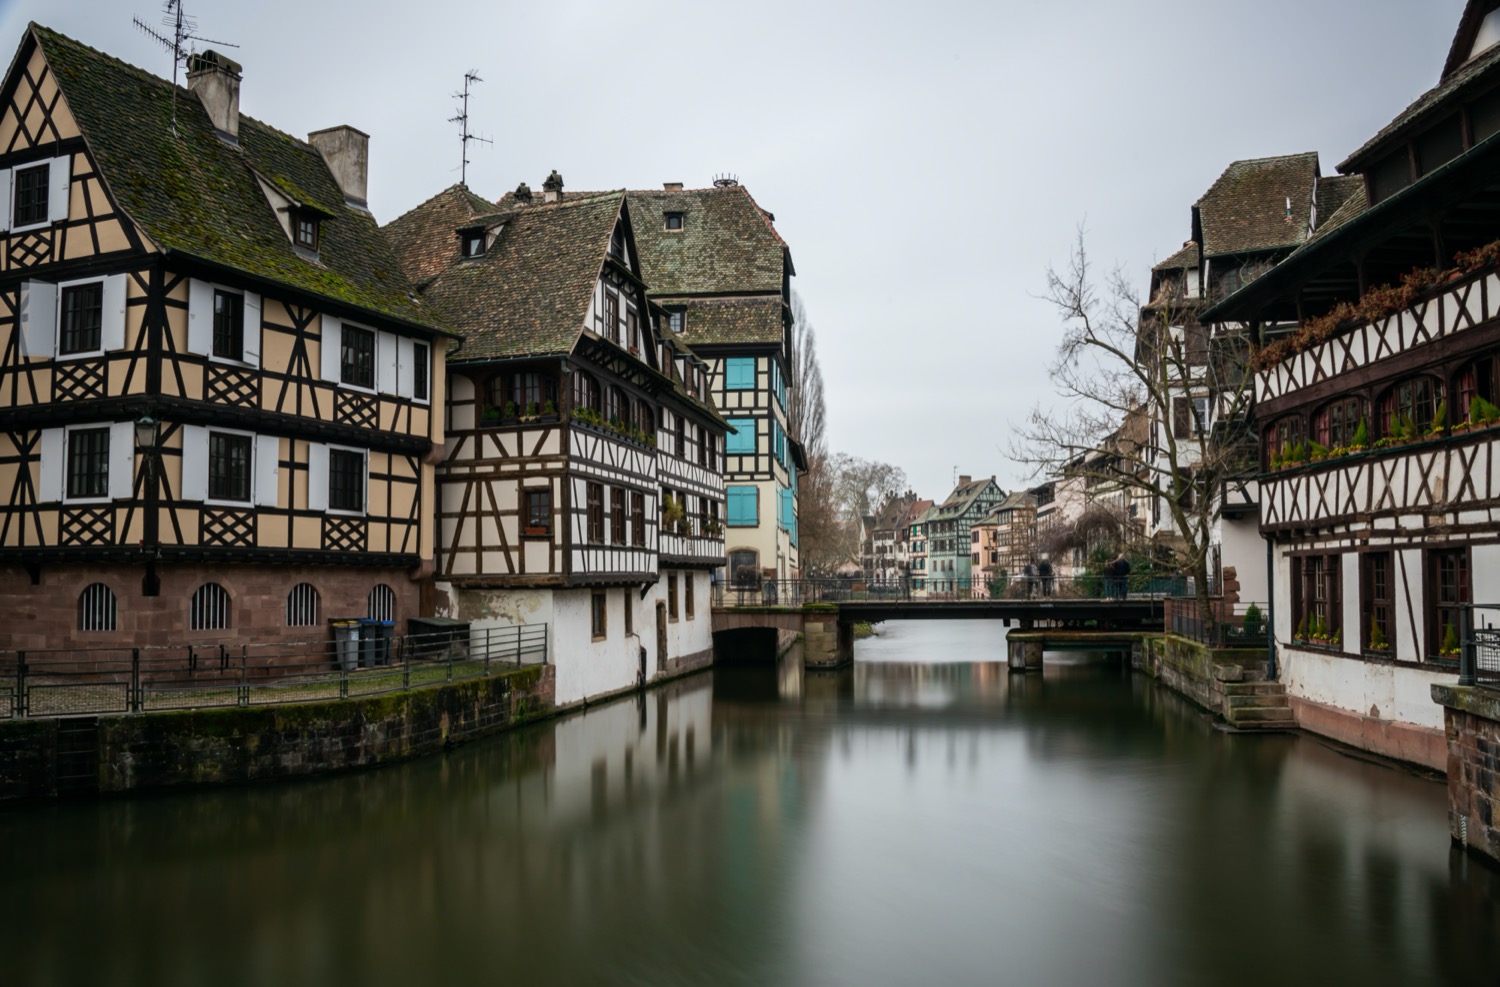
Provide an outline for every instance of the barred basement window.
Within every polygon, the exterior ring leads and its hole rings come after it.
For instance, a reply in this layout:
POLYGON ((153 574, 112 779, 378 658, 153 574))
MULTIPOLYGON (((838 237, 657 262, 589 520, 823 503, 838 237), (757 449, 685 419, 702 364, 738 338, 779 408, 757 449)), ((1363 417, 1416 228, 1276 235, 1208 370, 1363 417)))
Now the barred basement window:
POLYGON ((293 587, 287 598, 286 611, 286 625, 291 627, 304 626, 315 626, 319 624, 319 594, 315 587, 307 583, 301 583, 293 587))
POLYGON ((388 586, 384 584, 376 584, 369 593, 367 601, 367 619, 384 620, 395 620, 396 598, 394 591, 388 586))
POLYGON ((196 590, 191 599, 190 608, 190 626, 191 630, 225 629, 230 626, 230 596, 223 587, 215 583, 205 583, 196 590))
POLYGON ((85 589, 79 599, 79 631, 112 631, 117 629, 117 600, 113 591, 104 583, 95 583, 85 589))

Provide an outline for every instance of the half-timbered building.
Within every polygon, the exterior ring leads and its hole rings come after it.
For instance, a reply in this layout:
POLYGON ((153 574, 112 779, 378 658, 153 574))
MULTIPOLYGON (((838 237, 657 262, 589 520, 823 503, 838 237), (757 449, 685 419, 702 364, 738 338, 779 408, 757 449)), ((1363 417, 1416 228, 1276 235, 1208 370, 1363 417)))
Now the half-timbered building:
POLYGON ((192 58, 185 90, 33 23, 25 33, 0 90, 0 603, 9 616, 8 646, 37 648, 324 638, 331 617, 401 619, 419 614, 421 580, 430 576, 433 553, 433 455, 440 442, 445 332, 416 298, 366 207, 367 136, 346 126, 297 139, 239 113, 240 65, 208 51, 192 58))
POLYGON ((648 297, 623 192, 567 195, 556 172, 536 197, 525 184, 493 204, 455 185, 387 226, 387 234, 427 303, 441 312, 463 339, 448 361, 447 452, 438 477, 437 609, 475 625, 548 623, 559 704, 568 704, 626 688, 711 661, 711 571, 723 563, 723 421, 706 402, 708 368, 683 342, 659 327, 661 311, 648 297))
POLYGON ((1440 768, 1446 764, 1441 708, 1431 701, 1429 687, 1454 675, 1460 603, 1500 599, 1500 413, 1500 254, 1494 221, 1500 190, 1500 3, 1475 0, 1468 7, 1439 82, 1339 166, 1363 187, 1287 259, 1211 308, 1204 317, 1247 325, 1262 346, 1255 383, 1255 415, 1261 438, 1261 530, 1274 548, 1274 611, 1282 674, 1302 726, 1372 749, 1440 768))
POLYGON ((960 475, 958 484, 945 500, 933 508, 925 524, 928 537, 927 560, 928 574, 927 587, 930 594, 954 597, 969 597, 976 582, 975 575, 979 573, 978 583, 983 583, 982 573, 973 563, 973 541, 972 528, 1003 501, 1005 494, 992 477, 975 480, 967 475, 960 475))
POLYGON ((773 216, 758 205, 745 187, 724 179, 709 189, 684 189, 680 183, 667 184, 662 191, 629 191, 645 279, 667 313, 670 330, 682 336, 709 364, 711 401, 730 426, 725 440, 726 524, 727 567, 732 579, 751 571, 767 578, 789 579, 798 575, 797 475, 807 467, 789 418, 789 391, 792 386, 790 278, 795 274, 788 246, 775 229, 773 216))

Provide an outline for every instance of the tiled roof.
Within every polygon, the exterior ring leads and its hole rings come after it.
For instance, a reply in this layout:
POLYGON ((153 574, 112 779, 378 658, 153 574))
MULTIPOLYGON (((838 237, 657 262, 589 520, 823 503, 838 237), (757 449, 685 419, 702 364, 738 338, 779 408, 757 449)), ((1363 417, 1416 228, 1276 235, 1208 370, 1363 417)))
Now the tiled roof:
POLYGON ((1197 203, 1205 257, 1222 256, 1293 248, 1304 241, 1315 183, 1319 168, 1316 152, 1233 162, 1197 203))
POLYGON ((1199 267, 1199 247, 1196 241, 1188 241, 1183 247, 1165 260, 1154 266, 1152 270, 1157 272, 1181 270, 1199 267))
POLYGON ((984 478, 957 486, 945 501, 936 510, 938 516, 949 517, 961 514, 968 510, 974 500, 994 482, 992 478, 984 478))
POLYGON ((695 299, 685 305, 682 337, 692 345, 782 343, 784 334, 783 314, 785 307, 778 295, 773 297, 764 296, 703 299, 695 299))
POLYGON ((1465 92, 1493 78, 1493 72, 1500 63, 1500 44, 1464 63, 1437 85, 1420 96, 1368 141, 1337 166, 1339 172, 1357 171, 1369 163, 1388 142, 1409 128, 1438 113, 1443 112, 1465 92))
POLYGON ((1368 208, 1363 176, 1353 175, 1327 177, 1320 180, 1318 194, 1318 224, 1311 239, 1315 239, 1341 226, 1368 208))
POLYGON ((628 192, 644 277, 658 299, 727 292, 781 293, 787 265, 786 244, 744 186, 717 188, 628 192), (666 212, 683 213, 683 229, 670 232, 664 227, 666 212))
POLYGON ((383 227, 399 261, 410 279, 419 286, 426 284, 460 259, 460 244, 457 231, 473 222, 476 217, 495 212, 495 205, 470 191, 462 184, 455 184, 383 227))
MULTIPOLYGON (((446 317, 465 341, 454 361, 568 354, 582 331, 594 288, 603 267, 616 221, 625 203, 622 191, 490 213, 485 222, 501 225, 497 236, 481 258, 454 260, 424 288, 423 298, 446 317)), ((422 244, 439 244, 457 230, 453 219, 466 209, 464 197, 451 188, 391 224, 389 231, 394 235, 398 230, 422 244)), ((432 264, 433 255, 417 246, 408 255, 415 264, 432 264)), ((476 217, 461 218, 458 226, 476 217)))
POLYGON ((175 89, 176 133, 171 126, 174 87, 168 82, 34 23, 30 30, 41 47, 109 189, 125 213, 161 248, 414 324, 440 328, 435 315, 412 294, 412 286, 369 213, 349 206, 319 153, 308 144, 246 116, 240 118, 238 148, 220 139, 196 95, 182 88, 175 89), (256 180, 257 173, 301 201, 331 215, 321 225, 317 263, 299 257, 256 180))

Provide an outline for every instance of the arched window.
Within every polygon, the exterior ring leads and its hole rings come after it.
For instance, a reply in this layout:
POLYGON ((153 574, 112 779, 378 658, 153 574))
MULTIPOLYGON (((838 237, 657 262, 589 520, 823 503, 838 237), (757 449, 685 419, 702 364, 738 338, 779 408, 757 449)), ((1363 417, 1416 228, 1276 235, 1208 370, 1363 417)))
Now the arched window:
POLYGON ((1366 413, 1363 399, 1355 396, 1345 396, 1325 405, 1314 415, 1312 428, 1313 440, 1322 445, 1331 448, 1351 445, 1361 422, 1365 421, 1366 413))
POLYGON ((82 631, 112 631, 117 629, 117 600, 113 591, 104 583, 95 583, 88 586, 79 597, 78 614, 78 628, 82 631))
POLYGON ((506 399, 504 388, 504 375, 497 374, 489 378, 485 386, 485 402, 487 411, 492 411, 497 415, 503 410, 506 399))
POLYGON ((1276 420, 1266 432, 1266 446, 1268 459, 1285 457, 1302 442, 1303 432, 1301 416, 1289 415, 1276 420))
POLYGON ((607 388, 605 399, 605 409, 604 414, 607 422, 614 425, 622 425, 628 423, 629 417, 629 402, 623 390, 617 386, 612 385, 607 388))
POLYGON ((587 409, 596 412, 600 412, 600 391, 598 382, 592 375, 581 371, 575 371, 572 375, 572 404, 574 410, 587 409))
POLYGON ((648 437, 654 437, 655 432, 654 415, 649 403, 643 400, 634 403, 634 418, 633 427, 648 437))
POLYGON ((1386 392, 1381 401, 1379 419, 1382 437, 1398 436, 1405 432, 1413 433, 1409 438, 1425 433, 1432 426, 1437 404, 1441 398, 1440 387, 1433 378, 1426 376, 1417 376, 1399 382, 1386 392))
POLYGON ((382 620, 395 620, 396 595, 390 587, 384 584, 377 584, 371 590, 367 599, 367 619, 382 620))
POLYGON ((1450 409, 1449 420, 1456 423, 1469 420, 1472 402, 1477 397, 1494 404, 1497 390, 1495 384, 1496 360, 1489 355, 1466 363, 1454 378, 1452 392, 1455 398, 1455 405, 1450 409))
POLYGON ((225 629, 230 627, 230 597, 226 590, 218 584, 209 582, 202 585, 193 594, 190 605, 190 626, 191 630, 225 629))
POLYGON ((511 386, 508 398, 515 402, 519 414, 532 414, 541 413, 548 402, 556 403, 556 382, 554 378, 535 371, 518 371, 511 375, 511 386))
POLYGON ((295 627, 300 626, 316 626, 319 622, 319 594, 315 587, 308 583, 300 583, 293 587, 287 597, 286 610, 286 625, 295 627))

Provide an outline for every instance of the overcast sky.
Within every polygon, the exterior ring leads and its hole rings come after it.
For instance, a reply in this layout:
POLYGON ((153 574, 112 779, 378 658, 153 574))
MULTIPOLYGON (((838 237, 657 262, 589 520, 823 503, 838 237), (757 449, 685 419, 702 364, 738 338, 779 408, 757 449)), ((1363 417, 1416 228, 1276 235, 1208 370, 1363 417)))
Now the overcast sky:
MULTIPOLYGON (((559 0, 525 4, 470 0, 189 0, 200 36, 239 44, 225 52, 244 64, 241 111, 296 135, 345 123, 371 134, 370 207, 386 223, 460 178, 454 94, 471 68, 482 77, 470 106, 471 128, 494 143, 472 147, 468 186, 489 199, 558 168, 570 189, 653 188, 668 180, 706 187, 717 174, 735 174, 775 219, 792 252, 826 378, 830 448, 900 465, 923 497, 945 497, 956 473, 995 475, 1006 490, 1029 482, 1005 457, 1008 431, 1036 404, 1053 404, 1045 371, 1059 331, 1055 315, 1038 299, 1049 263, 1064 264, 1077 226, 1084 225, 1095 264, 1125 267, 1140 282, 1190 235, 1190 206, 1232 160, 1317 150, 1325 174, 1436 81, 1464 0, 1145 0, 856 2, 559 0)), ((165 77, 172 60, 130 22, 161 23, 161 0, 0 0, 0 43, 14 47, 31 19, 165 77)))

